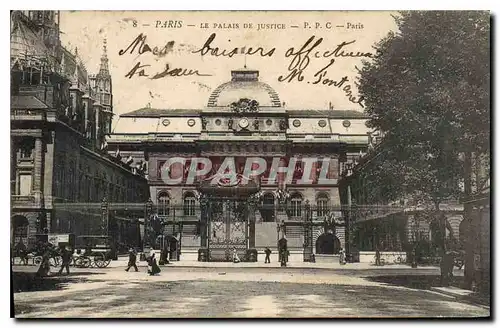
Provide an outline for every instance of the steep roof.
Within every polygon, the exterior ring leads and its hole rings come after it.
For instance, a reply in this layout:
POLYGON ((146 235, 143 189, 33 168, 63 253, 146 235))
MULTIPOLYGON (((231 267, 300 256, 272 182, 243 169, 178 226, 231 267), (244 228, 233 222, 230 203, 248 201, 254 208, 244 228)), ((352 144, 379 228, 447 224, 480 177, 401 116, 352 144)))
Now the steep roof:
POLYGON ((22 95, 18 96, 11 96, 11 108, 14 109, 47 109, 48 107, 46 104, 37 98, 33 96, 25 95, 22 95))
POLYGON ((131 112, 119 115, 122 117, 167 117, 184 116, 188 116, 190 115, 195 116, 199 116, 201 110, 191 109, 159 109, 155 108, 145 107, 146 108, 141 108, 131 112))

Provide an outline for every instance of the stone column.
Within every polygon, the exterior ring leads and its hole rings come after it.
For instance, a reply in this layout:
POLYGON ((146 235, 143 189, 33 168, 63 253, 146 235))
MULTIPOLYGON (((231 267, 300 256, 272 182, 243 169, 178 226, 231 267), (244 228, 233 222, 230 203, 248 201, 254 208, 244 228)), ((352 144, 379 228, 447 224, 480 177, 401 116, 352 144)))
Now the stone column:
POLYGON ((44 160, 43 151, 43 142, 41 137, 35 137, 34 157, 34 161, 33 182, 33 193, 35 197, 35 201, 40 207, 42 203, 42 190, 43 168, 43 158, 44 160))
POLYGON ((11 163, 10 179, 11 179, 10 183, 11 189, 11 194, 15 194, 16 192, 16 187, 15 183, 16 179, 16 167, 17 157, 16 159, 17 153, 16 155, 17 150, 15 146, 14 138, 12 136, 10 139, 10 149, 11 163))
POLYGON ((46 214, 46 228, 49 233, 52 232, 52 221, 53 217, 52 212, 48 211, 46 214))
POLYGON ((203 247, 208 247, 208 229, 209 221, 208 223, 209 207, 208 201, 205 197, 201 196, 203 197, 200 200, 201 213, 199 225, 200 225, 200 237, 201 241, 200 246, 203 247))
POLYGON ((338 163, 338 158, 334 157, 333 157, 330 159, 328 177, 331 179, 338 179, 339 172, 338 163))
POLYGON ((248 204, 248 225, 249 229, 248 232, 249 244, 248 242, 249 249, 255 248, 255 214, 257 205, 254 201, 250 201, 248 204))

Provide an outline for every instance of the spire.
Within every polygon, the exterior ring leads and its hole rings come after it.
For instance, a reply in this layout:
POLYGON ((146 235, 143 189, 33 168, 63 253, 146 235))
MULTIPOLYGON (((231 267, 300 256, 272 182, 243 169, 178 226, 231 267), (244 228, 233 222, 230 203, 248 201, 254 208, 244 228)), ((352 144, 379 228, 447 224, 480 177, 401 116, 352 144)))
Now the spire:
POLYGON ((76 63, 75 68, 73 75, 74 82, 76 87, 79 88, 79 76, 78 67, 78 63, 76 63))
POLYGON ((107 52, 107 41, 108 40, 104 39, 103 44, 103 53, 101 57, 101 61, 100 65, 99 74, 104 75, 109 75, 108 61, 107 52))

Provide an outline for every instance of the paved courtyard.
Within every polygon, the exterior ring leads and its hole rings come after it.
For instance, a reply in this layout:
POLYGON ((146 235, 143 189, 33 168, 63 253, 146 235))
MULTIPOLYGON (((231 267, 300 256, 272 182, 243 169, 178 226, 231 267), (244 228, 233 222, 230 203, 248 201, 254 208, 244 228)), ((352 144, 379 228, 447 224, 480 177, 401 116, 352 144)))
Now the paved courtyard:
MULTIPOLYGON (((70 276, 48 278, 35 287, 14 294, 16 318, 142 318, 146 317, 165 318, 198 317, 236 318, 261 317, 271 318, 278 317, 446 317, 480 317, 489 315, 489 309, 484 306, 467 304, 431 291, 387 283, 393 273, 388 270, 384 277, 378 270, 337 270, 298 268, 273 269, 232 267, 222 268, 193 268, 166 266, 159 276, 148 276, 142 266, 139 272, 125 272, 123 267, 112 267, 104 269, 74 269, 70 276)), ((400 274, 408 275, 400 270, 400 274)))

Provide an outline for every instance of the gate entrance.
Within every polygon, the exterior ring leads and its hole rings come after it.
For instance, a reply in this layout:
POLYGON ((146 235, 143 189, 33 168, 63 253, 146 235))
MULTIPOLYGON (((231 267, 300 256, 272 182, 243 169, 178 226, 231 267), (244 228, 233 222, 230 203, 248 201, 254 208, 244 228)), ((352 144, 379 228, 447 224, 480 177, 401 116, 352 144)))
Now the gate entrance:
POLYGON ((338 238, 334 235, 330 233, 323 233, 323 234, 319 236, 316 242, 316 254, 338 254, 340 250, 340 242, 338 238))
POLYGON ((248 207, 246 201, 239 199, 212 199, 209 205, 209 214, 208 212, 209 226, 208 246, 210 253, 210 258, 214 261, 231 261, 235 249, 238 255, 242 260, 246 255, 246 251, 248 248, 248 240, 249 236, 248 231, 249 222, 248 217, 248 207))
POLYGON ((238 176, 238 183, 220 183, 214 184, 207 180, 199 183, 197 189, 200 193, 200 202, 202 209, 202 216, 201 220, 204 227, 206 224, 206 238, 202 238, 202 245, 208 247, 209 261, 232 261, 235 250, 240 260, 246 260, 247 256, 247 250, 254 246, 254 227, 255 201, 252 200, 253 196, 260 190, 260 186, 255 179, 249 179, 238 176))

